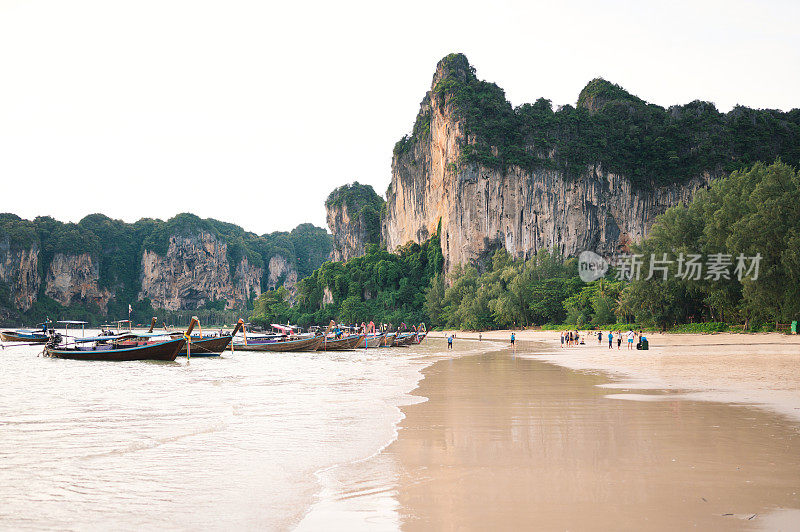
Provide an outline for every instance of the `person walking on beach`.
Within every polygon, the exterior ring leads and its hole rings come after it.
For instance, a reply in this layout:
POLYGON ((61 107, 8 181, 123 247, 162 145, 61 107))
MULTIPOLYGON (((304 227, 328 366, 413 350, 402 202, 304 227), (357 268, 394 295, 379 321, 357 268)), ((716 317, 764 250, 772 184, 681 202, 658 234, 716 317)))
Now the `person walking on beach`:
POLYGON ((633 350, 633 345, 634 339, 636 335, 635 332, 629 329, 627 336, 628 350, 633 350))
POLYGON ((617 332, 617 346, 618 350, 621 349, 622 334, 620 329, 617 332))
POLYGON ((480 333, 479 332, 478 337, 479 341, 482 341, 482 334, 480 333))
POLYGON ((515 335, 512 331, 511 336, 511 344, 512 348, 514 347, 515 343, 515 335))
POLYGON ((598 345, 600 345, 602 342, 602 331, 599 330, 597 334, 598 341, 598 345))
POLYGON ((448 348, 449 350, 452 349, 453 345, 453 334, 449 335, 447 339, 448 343, 448 348))
POLYGON ((613 332, 611 331, 609 331, 608 336, 608 348, 611 349, 613 348, 613 337, 614 339, 613 332))
POLYGON ((564 332, 563 330, 560 334, 560 340, 561 348, 565 347, 564 346, 565 339, 564 336, 564 332))

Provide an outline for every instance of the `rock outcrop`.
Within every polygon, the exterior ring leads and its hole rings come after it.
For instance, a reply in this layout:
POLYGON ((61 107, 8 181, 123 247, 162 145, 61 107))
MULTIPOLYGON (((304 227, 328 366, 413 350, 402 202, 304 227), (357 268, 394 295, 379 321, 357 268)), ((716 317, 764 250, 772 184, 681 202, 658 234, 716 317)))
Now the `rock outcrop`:
MULTIPOLYGON (((645 237, 655 218, 670 206, 689 201, 697 188, 705 186, 716 176, 706 173, 678 184, 666 186, 636 186, 624 176, 611 173, 598 165, 586 167, 580 175, 569 177, 557 169, 529 169, 511 165, 502 168, 488 167, 476 162, 465 162, 464 150, 478 141, 468 130, 463 113, 459 113, 454 95, 441 91, 440 80, 461 82, 475 74, 462 55, 439 63, 429 92, 422 101, 413 136, 398 143, 392 162, 392 176, 381 234, 390 251, 410 241, 421 242, 433 235, 441 222, 441 245, 447 271, 457 264, 481 260, 496 248, 503 247, 515 257, 525 258, 541 249, 556 249, 569 256, 586 249, 609 254, 645 237)), ((593 107, 602 103, 595 97, 585 105, 593 107)))
POLYGON ((78 301, 96 304, 105 315, 109 301, 115 294, 107 288, 99 288, 99 262, 89 253, 75 255, 71 254, 56 253, 53 257, 47 272, 45 283, 45 294, 66 306, 78 301))
POLYGON ((384 204, 384 200, 376 194, 372 187, 355 182, 335 189, 328 197, 326 201, 327 223, 333 236, 333 249, 331 253, 331 259, 335 261, 346 261, 365 253, 367 244, 380 244, 380 213, 384 204))
POLYGON ((260 281, 264 271, 249 264, 245 256, 240 260, 232 276, 227 254, 227 245, 208 232, 186 236, 172 235, 166 255, 162 257, 153 251, 145 250, 142 256, 141 288, 138 299, 149 298, 153 307, 171 310, 194 309, 213 301, 224 300, 226 309, 244 305, 251 294, 257 296, 261 293, 260 281))
POLYGON ((39 249, 35 244, 30 247, 19 249, 12 246, 10 240, 6 237, 0 241, 0 280, 8 287, 10 300, 14 307, 23 311, 29 310, 37 298, 41 282, 38 271, 39 249))
POLYGON ((267 288, 274 289, 282 285, 291 292, 294 288, 298 280, 297 270, 281 255, 276 255, 271 257, 268 266, 268 271, 267 288))

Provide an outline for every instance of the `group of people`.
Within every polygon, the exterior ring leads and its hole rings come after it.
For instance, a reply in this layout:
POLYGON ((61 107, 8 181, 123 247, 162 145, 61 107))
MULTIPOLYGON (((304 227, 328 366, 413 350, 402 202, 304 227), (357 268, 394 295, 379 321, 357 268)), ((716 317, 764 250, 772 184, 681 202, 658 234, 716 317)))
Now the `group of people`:
MULTIPOLYGON (((613 331, 608 331, 605 336, 608 342, 608 348, 612 350, 616 339, 616 348, 620 350, 624 338, 627 340, 627 349, 634 350, 634 345, 637 340, 641 341, 644 337, 641 330, 637 332, 629 329, 625 334, 621 330, 613 331)), ((585 345, 585 337, 593 333, 587 331, 582 338, 580 331, 562 331, 560 337, 561 348, 581 345, 585 345)), ((598 345, 602 345, 604 336, 603 331, 597 331, 597 335, 598 345)))
POLYGON ((566 346, 567 347, 582 345, 586 343, 581 337, 579 330, 569 331, 562 331, 560 339, 562 348, 566 346))

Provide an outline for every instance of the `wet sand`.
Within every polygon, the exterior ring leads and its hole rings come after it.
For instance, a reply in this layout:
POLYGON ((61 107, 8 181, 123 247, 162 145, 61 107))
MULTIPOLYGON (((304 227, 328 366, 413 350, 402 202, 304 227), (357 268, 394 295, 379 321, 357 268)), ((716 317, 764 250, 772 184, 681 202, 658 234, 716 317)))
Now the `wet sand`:
MULTIPOLYGON (((541 348, 530 350, 530 356, 566 367, 579 370, 597 370, 615 377, 614 382, 605 385, 610 388, 634 388, 663 390, 681 394, 686 398, 756 406, 781 413, 800 424, 800 335, 791 336, 773 333, 759 334, 671 334, 649 333, 650 351, 627 350, 624 338, 621 349, 609 349, 606 338, 598 345, 596 334, 587 338, 586 345, 561 349, 558 332, 546 331, 514 331, 518 339, 540 342, 541 348)), ((484 339, 496 339, 508 342, 512 331, 493 331, 482 334, 484 339)), ((477 333, 457 332, 458 338, 477 338, 477 333)))
POLYGON ((421 530, 440 529, 634 530, 717 529, 797 529, 800 525, 800 432, 797 425, 778 413, 674 396, 667 392, 604 388, 613 380, 604 374, 572 370, 523 355, 543 352, 548 345, 518 342, 517 351, 503 350, 438 362, 424 371, 425 378, 414 393, 429 400, 404 407, 398 439, 376 458, 342 472, 341 499, 377 497, 393 505, 403 529, 421 530), (620 395, 633 395, 635 400, 621 400, 620 395), (377 471, 392 470, 390 478, 377 471))

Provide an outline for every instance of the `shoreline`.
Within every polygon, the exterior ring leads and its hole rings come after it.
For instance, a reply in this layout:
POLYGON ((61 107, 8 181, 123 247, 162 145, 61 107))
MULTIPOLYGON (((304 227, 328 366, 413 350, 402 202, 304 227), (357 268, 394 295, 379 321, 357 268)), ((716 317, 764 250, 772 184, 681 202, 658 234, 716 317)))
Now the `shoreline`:
MULTIPOLYGON (((521 330, 501 330, 480 333, 485 340, 510 342, 510 333, 514 333, 518 341, 540 342, 547 347, 522 356, 549 362, 565 368, 586 372, 601 371, 613 380, 601 386, 611 393, 614 389, 662 391, 676 398, 710 401, 761 408, 783 415, 800 425, 800 335, 787 335, 780 333, 646 333, 651 348, 646 351, 627 350, 624 341, 621 349, 608 349, 606 342, 598 344, 595 336, 588 335, 586 345, 560 348, 559 331, 521 330)), ((479 332, 467 331, 436 331, 436 336, 456 333, 456 339, 477 341, 479 332)))

